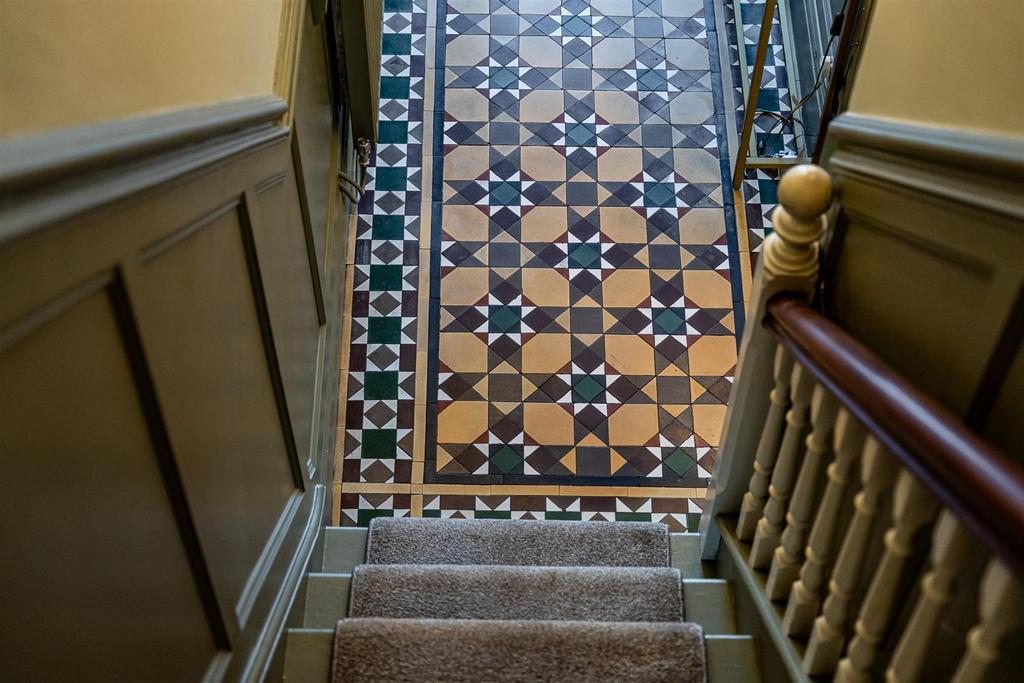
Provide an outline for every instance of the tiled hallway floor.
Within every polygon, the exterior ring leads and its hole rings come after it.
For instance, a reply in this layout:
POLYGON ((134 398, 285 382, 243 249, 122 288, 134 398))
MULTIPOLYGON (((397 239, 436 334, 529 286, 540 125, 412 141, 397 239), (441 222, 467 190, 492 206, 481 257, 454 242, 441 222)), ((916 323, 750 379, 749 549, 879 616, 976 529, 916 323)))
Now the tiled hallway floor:
POLYGON ((350 342, 344 361, 335 522, 360 525, 377 515, 473 516, 578 519, 651 519, 693 529, 713 463, 736 362, 736 333, 743 300, 739 242, 731 222, 731 191, 723 199, 724 120, 713 20, 700 0, 504 0, 386 0, 380 141, 350 250, 353 297, 346 327, 350 342))

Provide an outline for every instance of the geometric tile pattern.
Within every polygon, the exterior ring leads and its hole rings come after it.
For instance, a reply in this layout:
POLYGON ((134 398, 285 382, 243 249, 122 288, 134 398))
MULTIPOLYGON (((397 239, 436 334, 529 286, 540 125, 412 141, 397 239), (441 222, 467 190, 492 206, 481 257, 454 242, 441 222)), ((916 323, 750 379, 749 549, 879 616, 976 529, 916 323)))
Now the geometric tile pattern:
POLYGON ((721 171, 704 6, 700 0, 448 0, 385 0, 379 139, 350 249, 351 320, 343 360, 345 393, 334 522, 360 526, 379 516, 662 521, 675 531, 696 529, 735 365, 733 283, 722 213, 721 171), (433 67, 441 84, 431 105, 433 67))
POLYGON ((385 0, 379 132, 374 161, 359 207, 354 246, 348 373, 341 471, 343 482, 411 482, 418 300, 420 208, 422 194, 423 112, 426 36, 426 0, 385 0))
POLYGON ((426 414, 429 425, 424 478, 433 483, 496 484, 566 483, 697 487, 707 485, 736 360, 732 281, 722 203, 722 175, 703 2, 541 0, 449 2, 445 37, 442 214, 434 250, 438 267, 436 387, 426 414))
POLYGON ((525 519, 584 521, 628 521, 661 522, 667 524, 672 531, 697 531, 701 511, 694 501, 682 498, 607 496, 553 496, 521 494, 517 495, 432 494, 422 495, 381 493, 369 494, 349 493, 342 495, 342 520, 349 525, 366 526, 375 517, 412 516, 434 518, 525 519))

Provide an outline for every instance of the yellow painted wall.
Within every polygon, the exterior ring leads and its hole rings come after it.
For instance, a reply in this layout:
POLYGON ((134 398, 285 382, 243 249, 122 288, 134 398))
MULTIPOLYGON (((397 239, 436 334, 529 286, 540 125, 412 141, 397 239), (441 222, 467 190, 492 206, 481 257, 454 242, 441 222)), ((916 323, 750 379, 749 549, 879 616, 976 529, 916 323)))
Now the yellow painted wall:
POLYGON ((272 93, 282 0, 0 0, 0 139, 158 111, 272 93))
POLYGON ((849 109, 858 113, 949 128, 970 129, 1003 135, 1024 136, 1024 3, 1020 0, 876 0, 861 59, 852 90, 849 109))

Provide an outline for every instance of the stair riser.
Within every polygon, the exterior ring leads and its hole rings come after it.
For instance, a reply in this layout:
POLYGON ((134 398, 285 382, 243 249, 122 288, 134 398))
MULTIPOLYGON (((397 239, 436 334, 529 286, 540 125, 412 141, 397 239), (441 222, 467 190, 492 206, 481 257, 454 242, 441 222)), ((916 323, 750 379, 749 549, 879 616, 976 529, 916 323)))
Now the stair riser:
MULTIPOLYGON (((707 635, 736 634, 736 629, 731 591, 727 581, 710 579, 683 579, 683 590, 686 619, 702 625, 707 635)), ((309 579, 304 624, 305 628, 333 628, 337 621, 348 616, 347 610, 350 585, 350 574, 312 574, 309 579)))
MULTIPOLYGON (((287 648, 284 680, 288 683, 329 683, 331 674, 331 653, 334 641, 334 629, 291 629, 287 635, 287 648)), ((754 642, 752 636, 736 635, 709 635, 704 636, 708 673, 708 683, 755 683, 760 680, 754 642)))
MULTIPOLYGON (((323 572, 328 573, 351 573, 354 567, 365 562, 365 557, 367 538, 367 529, 354 527, 327 527, 325 535, 325 543, 323 572)), ((704 576, 699 550, 699 535, 692 533, 672 533, 670 537, 671 566, 680 570, 685 578, 700 578, 704 576)))

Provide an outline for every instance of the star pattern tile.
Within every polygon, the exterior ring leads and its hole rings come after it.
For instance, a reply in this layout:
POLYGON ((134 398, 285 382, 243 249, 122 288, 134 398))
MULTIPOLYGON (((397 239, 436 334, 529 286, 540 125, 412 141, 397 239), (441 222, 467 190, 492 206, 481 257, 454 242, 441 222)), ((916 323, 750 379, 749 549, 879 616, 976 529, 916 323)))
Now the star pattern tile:
MULTIPOLYGON (((723 223, 719 139, 709 45, 715 36, 701 5, 663 0, 447 0, 386 0, 379 139, 353 246, 351 326, 340 479, 357 485, 336 497, 338 523, 366 525, 375 516, 409 516, 662 521, 675 530, 695 531, 735 368, 735 326, 729 244, 723 223), (619 495, 602 485, 656 486, 649 496, 619 495), (432 66, 441 82, 434 108, 424 101, 432 66), (420 248, 431 248, 430 278, 421 272, 420 248), (433 200, 435 208, 429 225, 420 208, 433 200), (425 153, 434 157, 434 176, 424 172, 425 153)), ((765 173, 750 174, 744 187, 750 250, 756 251, 769 226, 775 180, 765 173)), ((781 47, 774 47, 766 84, 788 102, 781 47)), ((743 11, 744 50, 759 19, 754 8, 743 11)), ((733 68, 738 68, 735 17, 728 16, 733 68)))
POLYGON ((702 6, 683 15, 664 11, 661 2, 603 3, 566 1, 502 3, 488 15, 463 13, 451 2, 445 32, 442 212, 434 248, 439 268, 437 332, 437 389, 427 413, 432 425, 425 460, 425 482, 467 484, 594 483, 704 487, 710 474, 735 364, 735 326, 707 28, 702 6), (726 344, 702 344, 712 337, 726 344))

